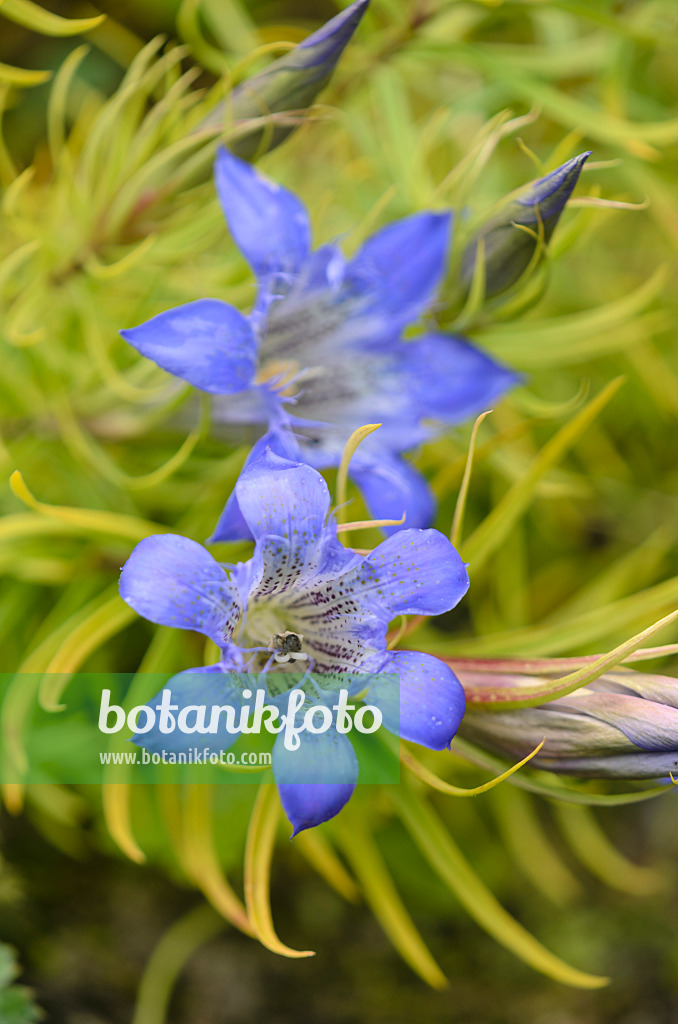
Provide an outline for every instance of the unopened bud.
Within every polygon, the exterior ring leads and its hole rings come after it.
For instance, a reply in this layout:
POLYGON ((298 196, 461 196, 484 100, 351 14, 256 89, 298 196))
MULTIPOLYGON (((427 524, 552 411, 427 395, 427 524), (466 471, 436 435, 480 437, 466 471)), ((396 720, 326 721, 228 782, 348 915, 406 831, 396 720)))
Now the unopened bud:
POLYGON ((480 710, 483 686, 493 690, 510 686, 515 693, 523 686, 533 689, 536 677, 464 670, 455 670, 463 686, 475 695, 476 703, 469 701, 459 735, 487 750, 515 760, 521 759, 545 739, 544 746, 531 762, 534 767, 580 777, 630 779, 678 777, 678 679, 621 669, 605 674, 588 686, 538 707, 529 707, 503 712, 480 710))
POLYGON ((564 208, 571 195, 590 152, 586 152, 570 160, 549 174, 533 182, 509 201, 477 231, 463 252, 460 276, 462 286, 466 289, 470 286, 479 250, 479 242, 483 242, 485 266, 485 296, 491 297, 507 289, 517 282, 530 263, 538 245, 548 243, 564 208))
MULTIPOLYGON (((329 81, 344 50, 354 33, 368 5, 370 0, 356 0, 351 5, 262 72, 243 82, 234 90, 227 102, 227 109, 237 133, 228 141, 231 151, 242 158, 250 159, 259 152, 264 138, 266 152, 275 149, 296 127, 289 119, 274 124, 262 125, 261 120, 271 114, 298 113, 309 107, 329 81), (242 131, 249 121, 254 121, 251 131, 242 131)), ((220 104, 201 124, 201 128, 219 125, 224 117, 224 104, 220 104)))

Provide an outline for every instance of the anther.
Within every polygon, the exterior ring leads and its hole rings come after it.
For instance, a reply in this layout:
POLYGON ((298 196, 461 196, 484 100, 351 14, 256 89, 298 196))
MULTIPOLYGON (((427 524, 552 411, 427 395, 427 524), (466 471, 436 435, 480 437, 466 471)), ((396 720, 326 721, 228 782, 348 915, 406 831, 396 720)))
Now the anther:
POLYGON ((286 663, 290 661, 308 661, 308 655, 302 651, 303 635, 288 630, 281 634, 275 633, 269 643, 268 649, 275 652, 274 657, 274 661, 278 663, 286 663))

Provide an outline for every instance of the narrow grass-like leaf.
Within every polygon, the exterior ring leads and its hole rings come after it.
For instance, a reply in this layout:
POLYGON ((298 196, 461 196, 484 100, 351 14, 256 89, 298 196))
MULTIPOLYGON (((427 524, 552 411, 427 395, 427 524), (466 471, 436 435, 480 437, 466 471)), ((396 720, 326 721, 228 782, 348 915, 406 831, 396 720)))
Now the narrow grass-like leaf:
MULTIPOLYGON (((623 793, 601 793, 585 785, 579 788, 559 781, 545 773, 537 775, 520 773, 511 777, 510 784, 536 795, 568 803, 586 806, 610 807, 638 803, 670 793, 672 787, 666 784, 652 788, 623 793)), ((505 762, 470 743, 457 735, 453 742, 453 749, 470 762, 480 767, 495 771, 506 767, 505 762)))
POLYGON ((177 920, 167 929, 154 949, 146 965, 138 989, 132 1024, 165 1024, 171 996, 178 977, 187 962, 199 948, 224 929, 226 923, 210 907, 199 905, 177 920))
POLYGON ((498 54, 493 46, 480 47, 457 43, 439 47, 433 42, 425 48, 432 55, 436 51, 444 54, 446 60, 457 58, 474 66, 498 80, 508 82, 512 94, 520 96, 530 104, 538 104, 544 112, 567 127, 583 130, 590 138, 621 145, 635 155, 650 159, 657 153, 653 146, 670 145, 678 136, 678 118, 655 122, 629 121, 594 107, 524 72, 516 61, 510 61, 498 54))
POLYGON ((245 857, 245 899, 249 921, 259 941, 269 950, 290 958, 303 958, 315 955, 314 951, 301 951, 292 949, 281 942, 274 929, 270 903, 270 875, 271 863, 280 814, 280 806, 275 786, 267 783, 259 787, 248 830, 245 857))
POLYGON ((54 518, 71 526, 75 529, 82 531, 108 534, 137 542, 152 534, 166 532, 166 527, 130 516, 108 511, 92 510, 47 504, 37 500, 28 489, 18 469, 11 476, 10 485, 15 495, 28 506, 44 516, 54 518))
POLYGON ((463 641, 438 642, 439 634, 427 633, 425 649, 453 657, 455 653, 486 657, 496 653, 501 655, 522 654, 531 657, 594 644, 650 616, 676 605, 678 601, 678 576, 612 603, 577 616, 563 623, 547 624, 479 637, 467 638, 463 641))
POLYGON ((50 71, 26 69, 5 64, 0 62, 0 81, 12 86, 23 87, 37 86, 48 80, 52 76, 50 71))
POLYGON ((212 802, 213 786, 193 784, 185 787, 182 852, 181 861, 188 874, 218 912, 239 930, 249 935, 253 934, 253 926, 243 905, 226 879, 219 863, 212 826, 213 814, 212 802))
POLYGON ((610 669, 622 663, 629 654, 641 647, 646 640, 668 625, 678 620, 678 609, 600 657, 567 675, 555 680, 545 679, 533 686, 503 687, 469 687, 469 697, 476 711, 511 710, 528 707, 534 707, 568 694, 593 682, 610 669))
POLYGON ((480 336, 483 342, 504 358, 528 368, 532 355, 542 359, 550 357, 555 361, 559 356, 565 356, 573 343, 589 346, 579 357, 590 356, 591 348, 600 334, 618 329, 628 324, 654 300, 665 286, 667 279, 667 266, 661 266, 641 285, 629 294, 595 308, 544 320, 502 324, 484 329, 480 336))
POLYGON ((534 886, 557 905, 564 908, 570 905, 582 892, 581 885, 564 861, 546 833, 539 819, 534 801, 514 786, 504 787, 493 802, 493 809, 501 830, 504 847, 534 886))
POLYGON ((454 547, 459 547, 467 498, 470 482, 478 430, 484 419, 493 411, 489 410, 480 414, 476 419, 472 429, 464 471, 455 509, 450 535, 450 540, 454 547))
POLYGON ((96 597, 70 616, 39 642, 32 652, 27 655, 7 690, 0 711, 0 753, 5 763, 5 772, 14 770, 22 776, 28 769, 28 762, 25 751, 24 735, 36 700, 40 683, 40 675, 45 672, 52 658, 60 646, 68 641, 69 636, 103 604, 110 599, 110 591, 96 597))
POLYGON ((146 856, 135 838, 132 825, 131 808, 131 800, 134 787, 130 783, 118 780, 114 782, 105 782, 102 786, 102 804, 104 819, 110 836, 124 854, 135 863, 141 864, 146 861, 146 856))
POLYGON ((136 614, 116 593, 102 606, 96 609, 69 634, 51 659, 40 687, 39 702, 43 709, 50 712, 61 712, 67 706, 59 703, 62 694, 72 675, 103 643, 123 630, 130 622, 134 621, 136 614))
POLYGON ((385 933, 403 958, 416 973, 433 988, 442 989, 447 986, 447 980, 424 943, 401 900, 374 839, 368 832, 360 820, 355 815, 348 826, 335 825, 336 834, 361 886, 367 901, 385 933))
POLYGON ((360 902, 360 891, 354 880, 348 872, 332 847, 323 834, 314 829, 308 829, 295 836, 294 846, 322 878, 340 895, 345 899, 353 903, 360 902))
POLYGON ((0 14, 22 26, 48 36, 70 36, 86 32, 100 24, 107 17, 103 14, 88 18, 76 18, 72 19, 64 18, 45 9, 31 0, 4 0, 0 14))
POLYGON ((615 395, 623 383, 623 377, 612 381, 546 444, 533 461, 525 475, 503 498, 464 544, 462 554, 471 564, 472 571, 477 572, 491 554, 502 542, 516 521, 530 504, 536 485, 550 468, 559 462, 615 395))
POLYGON ((76 48, 66 57, 57 73, 50 91, 47 116, 48 141, 52 162, 55 167, 61 154, 66 138, 66 110, 68 95, 74 77, 82 61, 91 50, 86 44, 76 48))
POLYGON ((638 896, 647 896, 666 888, 668 880, 660 869, 642 867, 628 860, 611 842, 603 831, 590 808, 556 803, 553 809, 560 827, 574 853, 589 870, 611 888, 638 896))
POLYGON ((542 740, 535 749, 524 758, 490 781, 473 788, 458 787, 443 780, 423 764, 408 750, 403 747, 401 748, 400 757, 402 763, 407 768, 424 783, 431 788, 443 793, 458 797, 472 797, 491 790, 507 779, 532 759, 541 749, 546 741, 542 740))
POLYGON ((549 951, 505 910, 473 870, 431 808, 415 798, 407 787, 393 788, 391 795, 402 819, 423 856, 458 899, 467 911, 494 939, 536 970, 564 984, 585 989, 596 989, 608 984, 608 979, 586 973, 570 966, 549 951))
POLYGON ((398 525, 403 525, 405 522, 405 513, 401 518, 397 520, 390 519, 376 520, 366 520, 339 524, 337 528, 337 533, 346 533, 364 529, 379 528, 398 525))

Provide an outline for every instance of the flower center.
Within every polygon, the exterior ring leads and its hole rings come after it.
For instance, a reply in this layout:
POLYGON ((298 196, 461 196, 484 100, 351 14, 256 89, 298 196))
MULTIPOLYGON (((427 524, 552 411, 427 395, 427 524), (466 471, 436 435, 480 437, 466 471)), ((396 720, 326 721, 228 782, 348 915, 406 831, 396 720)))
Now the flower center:
POLYGON ((277 603, 267 602, 250 604, 238 643, 245 648, 264 648, 256 654, 254 668, 260 670, 271 660, 270 672, 304 672, 309 666, 309 655, 305 649, 304 637, 297 624, 286 612, 285 608, 277 603))
POLYGON ((261 365, 255 377, 255 384, 262 384, 274 382, 282 395, 291 395, 295 389, 289 387, 290 383, 299 372, 301 368, 300 364, 292 359, 281 359, 271 358, 261 365))
POLYGON ((292 661, 308 661, 308 656, 302 649, 303 639, 303 635, 288 630, 281 634, 275 633, 269 644, 269 648, 275 652, 274 657, 274 661, 279 664, 283 664, 292 661))
POLYGON ((293 359, 270 358, 262 363, 255 378, 255 384, 271 384, 282 397, 294 397, 306 380, 323 375, 324 371, 323 367, 303 367, 299 362, 293 359))

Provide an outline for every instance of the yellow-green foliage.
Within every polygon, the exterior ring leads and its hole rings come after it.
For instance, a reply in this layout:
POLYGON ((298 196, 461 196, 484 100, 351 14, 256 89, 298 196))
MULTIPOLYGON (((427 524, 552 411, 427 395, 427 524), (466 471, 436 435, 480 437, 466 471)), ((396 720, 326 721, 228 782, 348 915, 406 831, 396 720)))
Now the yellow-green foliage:
MULTIPOLYGON (((318 244, 338 237, 351 252, 374 227, 422 208, 454 208, 457 227, 449 277, 431 320, 466 334, 524 375, 524 382, 480 426, 460 548, 471 563, 467 615, 421 626, 411 640, 423 649, 455 655, 531 657, 606 652, 676 608, 678 585, 675 425, 678 408, 678 362, 675 349, 676 153, 675 85, 678 21, 673 0, 645 0, 620 10, 595 2, 427 3, 375 0, 331 87, 293 138, 261 162, 272 175, 301 195, 309 207, 318 244), (480 219, 507 193, 587 147, 594 151, 548 251, 510 291, 486 301, 481 266, 467 295, 456 282, 459 255, 480 219)), ((19 166, 9 131, 0 146, 3 191, 0 248, 2 473, 0 539, 2 668, 39 672, 179 670, 213 656, 194 638, 138 622, 116 595, 118 570, 138 538, 168 528, 202 541, 215 523, 246 453, 210 435, 208 401, 200 409, 187 388, 135 353, 116 333, 170 306, 208 295, 250 308, 254 283, 227 232, 208 175, 220 131, 199 126, 242 72, 245 49, 285 39, 284 29, 262 32, 246 6, 231 1, 238 36, 224 58, 227 33, 211 4, 184 3, 177 25, 189 47, 157 39, 138 50, 113 94, 101 95, 85 72, 98 46, 74 45, 51 81, 44 127, 30 166, 19 166), (227 77, 214 84, 193 61, 227 77)), ((211 807, 194 795, 116 787, 108 789, 103 806, 109 833, 132 858, 151 857, 193 881, 228 918, 278 949, 265 896, 278 818, 269 793, 261 791, 244 848, 254 787, 220 788, 211 807), (245 905, 226 882, 221 869, 236 870, 246 854, 245 905)), ((375 913, 407 961, 434 986, 443 978, 401 904, 368 827, 400 815, 434 870, 489 932, 538 969, 576 986, 600 983, 556 960, 502 911, 456 847, 420 789, 406 788, 390 804, 383 793, 365 792, 324 837, 296 841, 309 862, 344 895, 356 888, 327 838, 343 849, 375 913)), ((466 459, 471 424, 415 453, 440 499, 438 527, 449 532, 466 459)), ((526 842, 547 851, 532 881, 569 900, 577 891, 520 794, 525 832, 512 833, 501 805, 502 785, 491 797, 517 863, 530 863, 526 842)), ((83 805, 34 794, 37 817, 67 846, 83 805)), ((38 694, 15 689, 2 718, 5 741, 14 744, 38 694)), ((20 87, 38 80, 3 68, 4 102, 14 118, 21 109, 20 87)), ((4 0, 3 13, 32 28, 49 31, 24 0, 4 0)), ((246 545, 219 548, 228 561, 243 557, 246 545)), ((467 807, 461 816, 471 838, 480 827, 467 807)), ((41 700, 54 707, 61 693, 45 684, 41 700)), ((433 754, 425 764, 445 774, 446 758, 433 754)), ((5 800, 17 810, 23 794, 9 787, 5 800)), ((200 918, 196 934, 212 934, 214 920, 200 918)), ((438 806, 449 823, 458 816, 450 801, 438 806)), ((379 537, 365 531, 354 542, 365 547, 379 537)), ((589 850, 602 848, 588 824, 589 850)), ((537 774, 531 788, 550 793, 537 774)), ((674 625, 657 642, 676 638, 674 625)))

